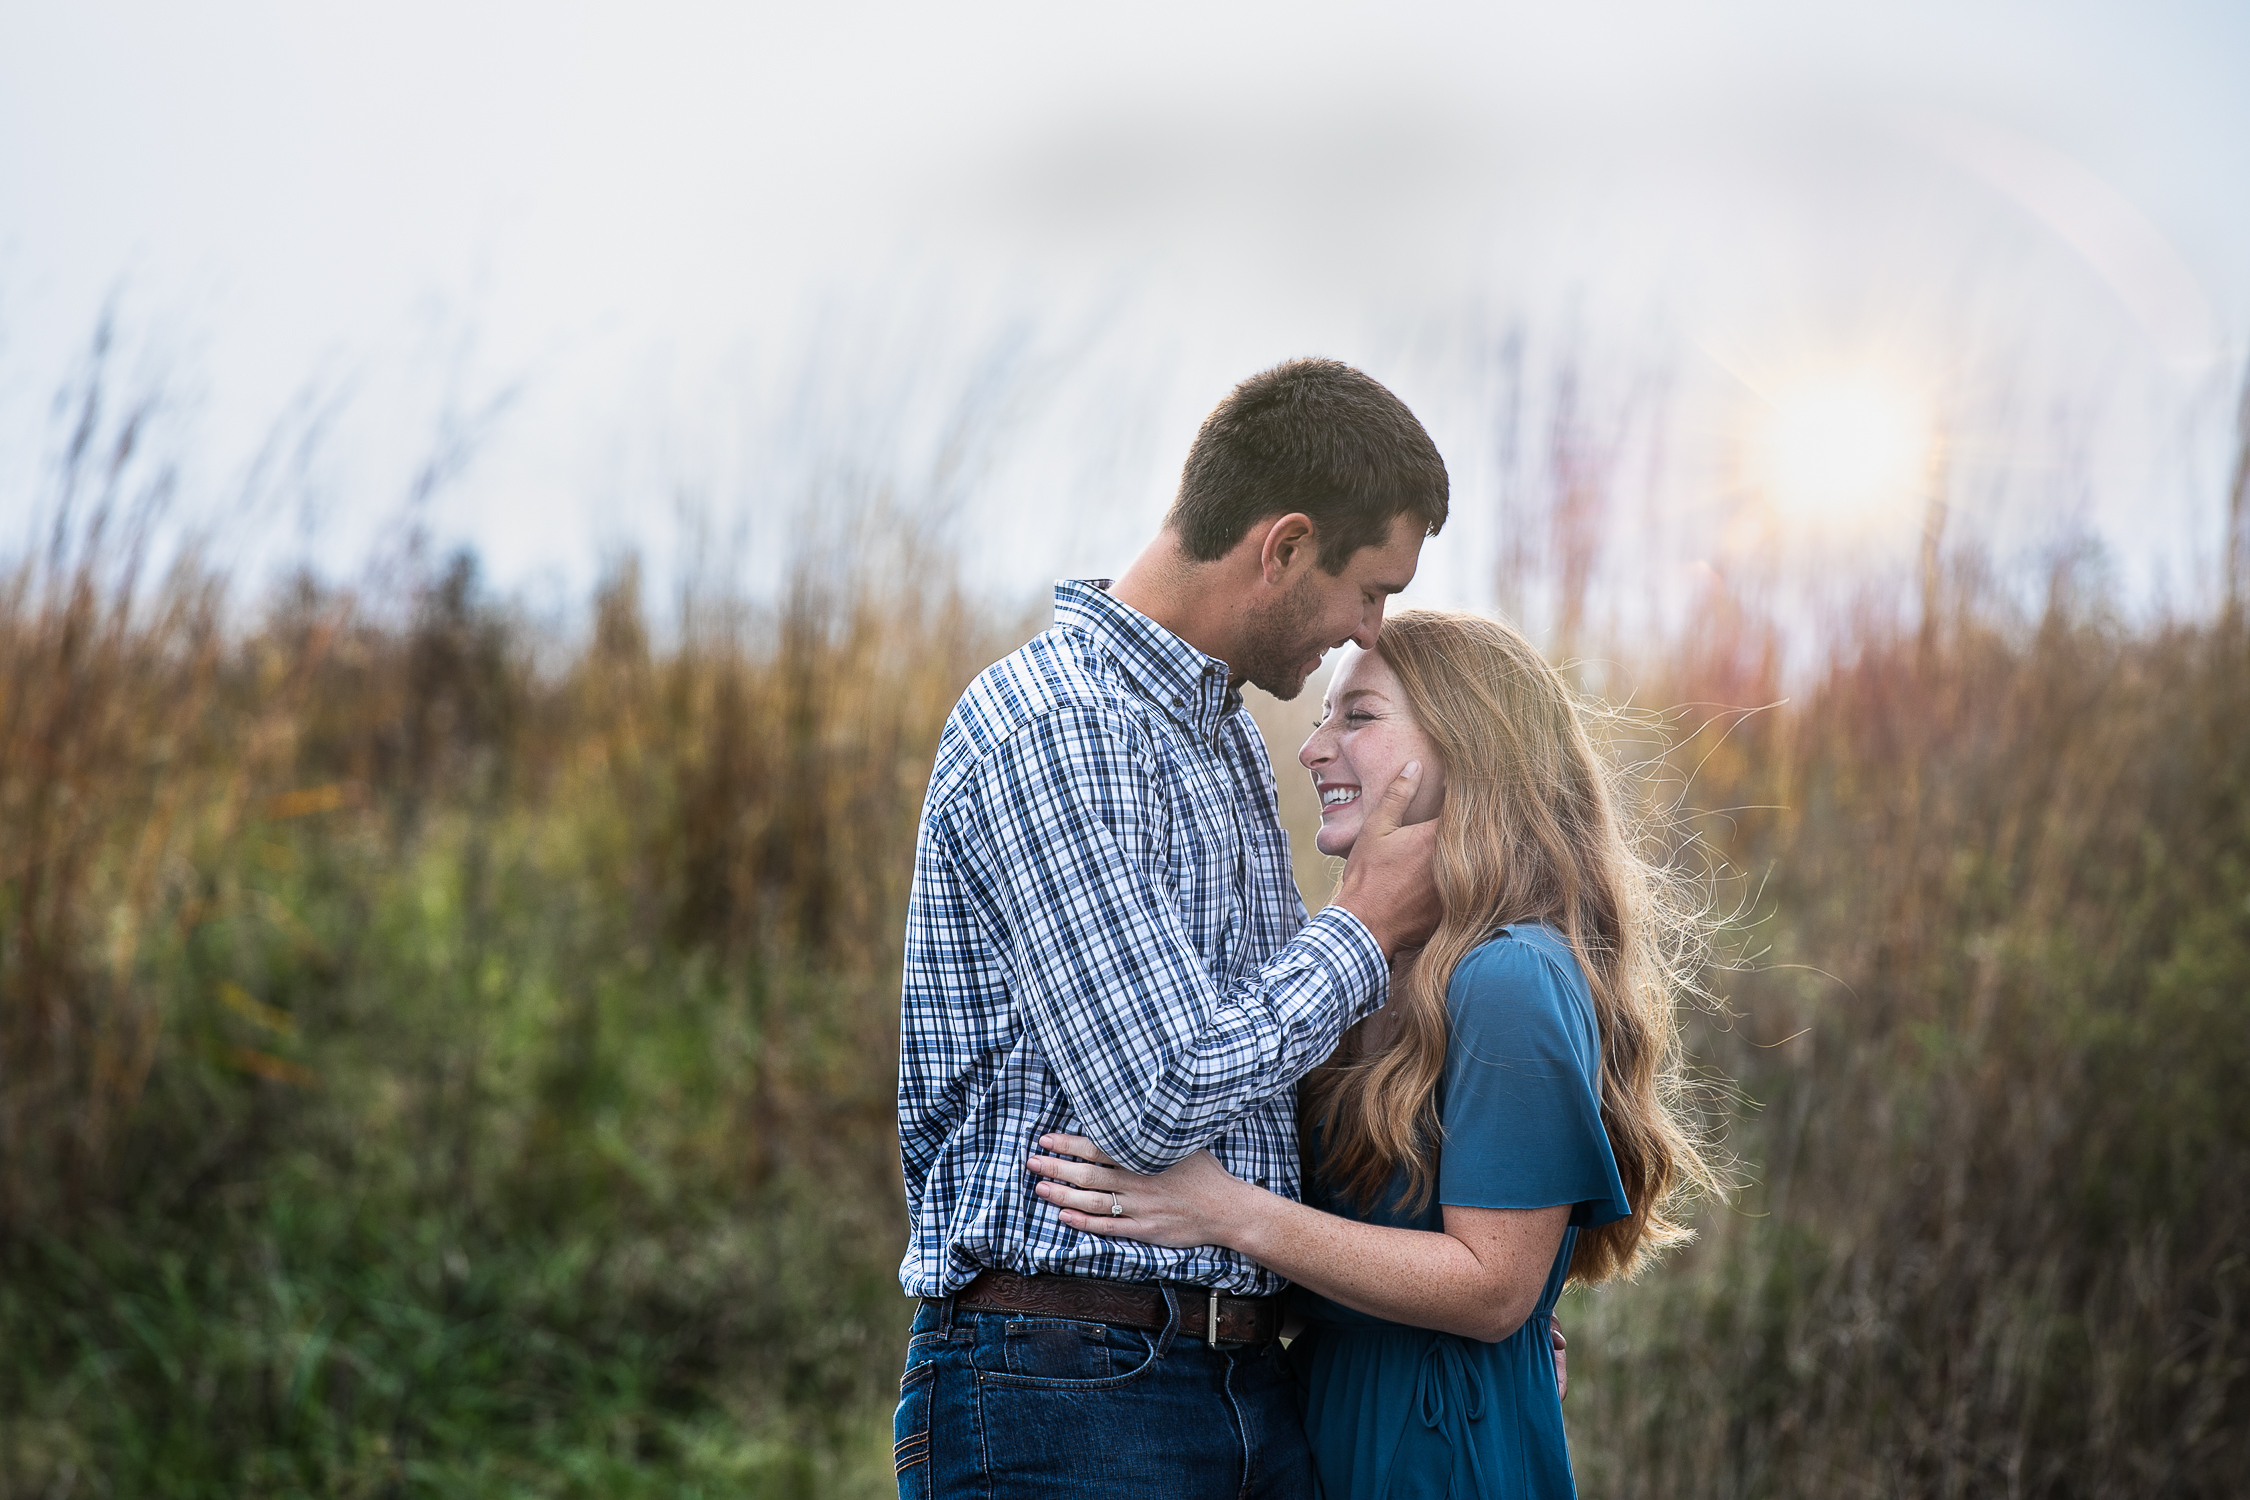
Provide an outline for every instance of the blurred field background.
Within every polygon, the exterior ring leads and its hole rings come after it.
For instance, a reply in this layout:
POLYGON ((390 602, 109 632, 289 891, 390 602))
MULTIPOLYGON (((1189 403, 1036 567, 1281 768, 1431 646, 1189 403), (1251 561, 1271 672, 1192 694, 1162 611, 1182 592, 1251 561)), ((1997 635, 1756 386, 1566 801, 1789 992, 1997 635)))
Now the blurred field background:
MULTIPOLYGON (((1290 354, 1343 357, 1391 384, 1428 424, 1454 475, 1455 512, 1404 602, 1498 608, 1629 717, 1649 808, 1730 923, 1690 1042, 1744 1191, 1645 1282, 1570 1298, 1572 1450, 1588 1497, 2237 1495, 2250 1440, 2250 413, 2240 410, 2250 327, 2250 10, 2212 0, 1958 4, 1145 4, 1130 14, 989 0, 957 7, 399 0, 379 9, 89 0, 0 8, 0 1496, 880 1496, 905 1320, 892 1096, 900 933, 914 823, 941 718, 971 674, 1046 623, 1046 579, 1119 569, 1161 514, 1196 422, 1230 382, 1290 354)), ((1330 886, 1292 759, 1314 709, 1259 701, 1310 900, 1330 886)))
MULTIPOLYGON (((474 558, 406 548, 355 586, 298 574, 253 596, 188 540, 159 545, 171 460, 145 441, 151 408, 95 360, 65 394, 40 534, 12 553, 0 582, 0 1495, 880 1495, 906 1306, 893 1281, 904 1230, 892 1122, 898 945, 918 800, 941 719, 971 674, 1045 621, 963 592, 950 538, 909 495, 876 488, 805 519, 771 598, 702 591, 661 607, 621 557, 571 630, 484 586, 474 558)), ((2204 613, 2121 610, 2093 553, 2063 549, 2028 579, 1931 528, 1916 591, 1786 618, 1743 579, 1714 587, 1669 638, 1599 640, 1576 599, 1583 668, 1662 715, 1647 792, 1736 925, 1693 1040, 1747 1188, 1703 1213, 1701 1242, 1642 1283, 1571 1298, 1573 1449, 1589 1496, 2235 1494, 2250 1453, 2250 1025, 2250 645, 2242 610, 2243 479, 2235 472, 2232 593, 2204 613), (1818 646, 1784 682, 1790 630, 1818 646)), ((1512 521, 1589 546, 1586 485, 1553 484, 1512 521)), ((1263 703, 1292 822, 1311 823, 1289 760, 1312 708, 1263 703)), ((1301 875, 1316 902, 1327 871, 1301 843, 1301 875)))

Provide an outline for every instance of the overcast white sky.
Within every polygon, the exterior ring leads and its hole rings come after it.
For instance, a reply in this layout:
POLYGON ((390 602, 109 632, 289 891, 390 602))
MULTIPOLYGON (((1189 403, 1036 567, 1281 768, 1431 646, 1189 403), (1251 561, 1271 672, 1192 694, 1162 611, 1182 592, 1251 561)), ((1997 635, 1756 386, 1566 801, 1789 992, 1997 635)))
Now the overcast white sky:
POLYGON ((989 576, 1006 586, 1120 565, 1161 508, 1196 419, 1233 379, 1296 352, 1357 361, 1416 405, 1453 464, 1463 523, 1429 552, 1432 596, 1474 598, 1493 547, 1492 351, 1519 321, 1540 369, 1576 349, 1610 400, 1644 377, 1669 393, 1669 471, 1648 502, 1690 511, 1723 478, 1744 413, 1789 380, 1875 367, 1942 404, 1980 483, 2033 508, 2063 504, 2137 567, 2182 587, 2215 528, 2225 415, 2250 337, 2250 7, 2239 3, 1572 4, 779 6, 669 3, 16 3, 0 9, 0 538, 20 534, 49 395, 115 290, 137 343, 160 350, 188 394, 197 471, 214 494, 307 381, 350 396, 323 472, 326 556, 347 559, 396 502, 439 408, 523 388, 428 523, 479 548, 501 583, 569 597, 620 544, 674 556, 681 494, 760 544, 816 479, 900 483, 912 497, 969 382, 981 446, 952 493, 989 576))

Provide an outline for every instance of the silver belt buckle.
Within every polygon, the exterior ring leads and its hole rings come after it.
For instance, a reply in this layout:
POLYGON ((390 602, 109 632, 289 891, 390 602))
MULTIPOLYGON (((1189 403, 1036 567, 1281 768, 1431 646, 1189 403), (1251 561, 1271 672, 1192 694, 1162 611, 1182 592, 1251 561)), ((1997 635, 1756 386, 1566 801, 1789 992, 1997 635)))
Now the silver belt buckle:
POLYGON ((1217 1289, 1213 1288, 1208 1290, 1206 1339, 1208 1347, 1215 1350, 1230 1346, 1222 1342, 1220 1335, 1220 1294, 1217 1289))

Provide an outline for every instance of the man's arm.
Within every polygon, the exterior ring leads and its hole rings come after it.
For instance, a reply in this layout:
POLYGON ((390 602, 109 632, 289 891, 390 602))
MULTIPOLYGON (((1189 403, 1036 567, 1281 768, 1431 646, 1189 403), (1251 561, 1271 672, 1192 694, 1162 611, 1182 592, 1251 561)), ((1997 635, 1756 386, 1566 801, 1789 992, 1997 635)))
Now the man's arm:
MULTIPOLYGON (((1289 1086, 1332 1052, 1343 1031, 1388 995, 1384 944, 1358 914, 1331 906, 1263 967, 1226 986, 1215 984, 1185 930, 1162 872, 1171 837, 1196 838, 1193 829, 1175 829, 1156 783, 1153 746, 1127 717, 1093 706, 1065 706, 1021 728, 993 752, 945 814, 956 868, 1009 964, 1021 1013, 1046 1062, 1057 1075, 1086 1133, 1118 1161, 1144 1171, 1158 1171, 1222 1134, 1241 1111, 1289 1086)), ((1372 913, 1395 935, 1415 926, 1412 891, 1372 913)), ((1429 884, 1426 871, 1403 870, 1393 885, 1429 884)), ((1389 851, 1403 865, 1411 851, 1389 851)))

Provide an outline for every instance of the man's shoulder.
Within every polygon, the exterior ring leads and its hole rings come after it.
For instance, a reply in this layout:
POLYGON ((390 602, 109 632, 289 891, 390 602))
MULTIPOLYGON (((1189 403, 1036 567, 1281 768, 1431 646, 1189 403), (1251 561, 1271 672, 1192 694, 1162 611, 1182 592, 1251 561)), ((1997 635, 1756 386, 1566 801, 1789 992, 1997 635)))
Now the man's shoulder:
POLYGON ((1136 735, 1144 732, 1142 706, 1111 665, 1098 656, 1082 634, 1057 627, 1044 631, 979 674, 964 691, 945 725, 931 782, 932 804, 944 799, 1006 745, 1028 732, 1072 722, 1095 723, 1136 735))
POLYGON ((957 736, 978 749, 988 750, 1029 726, 1059 715, 1087 712, 1138 721, 1138 703, 1113 666, 1096 653, 1081 633, 1052 626, 980 673, 964 691, 947 724, 948 737, 957 736))

